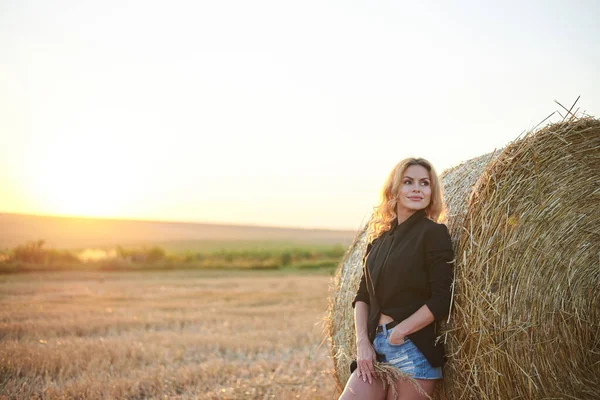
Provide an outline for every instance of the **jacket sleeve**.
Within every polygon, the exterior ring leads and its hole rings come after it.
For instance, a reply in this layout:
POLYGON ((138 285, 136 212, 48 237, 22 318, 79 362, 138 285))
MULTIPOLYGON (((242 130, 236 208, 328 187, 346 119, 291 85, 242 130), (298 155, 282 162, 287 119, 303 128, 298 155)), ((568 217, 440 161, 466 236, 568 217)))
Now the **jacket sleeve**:
POLYGON ((436 321, 440 321, 448 315, 451 301, 454 261, 454 253, 450 236, 448 229, 445 224, 436 224, 426 233, 424 242, 425 260, 425 265, 427 269, 428 281, 431 292, 431 298, 425 303, 434 316, 436 321))
POLYGON ((356 295, 352 303, 352 308, 355 308, 356 301, 361 301, 370 304, 369 298, 369 294, 366 285, 366 279, 365 275, 366 265, 366 259, 372 247, 373 241, 367 245, 367 247, 362 263, 362 274, 358 290, 356 295))

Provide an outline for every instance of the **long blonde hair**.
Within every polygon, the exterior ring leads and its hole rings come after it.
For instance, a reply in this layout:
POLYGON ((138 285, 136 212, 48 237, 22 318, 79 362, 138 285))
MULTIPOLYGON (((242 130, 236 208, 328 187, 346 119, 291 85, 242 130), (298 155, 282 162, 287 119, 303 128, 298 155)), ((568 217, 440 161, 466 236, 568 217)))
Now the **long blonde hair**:
POLYGON ((406 158, 398 163, 392 170, 386 180, 381 192, 381 197, 379 205, 374 208, 374 212, 368 225, 368 242, 371 242, 391 227, 392 223, 397 216, 396 209, 403 175, 407 168, 414 165, 418 165, 422 166, 428 170, 430 176, 431 196, 430 203, 425 209, 426 216, 436 223, 445 210, 443 199, 442 188, 437 174, 430 162, 422 158, 406 158))

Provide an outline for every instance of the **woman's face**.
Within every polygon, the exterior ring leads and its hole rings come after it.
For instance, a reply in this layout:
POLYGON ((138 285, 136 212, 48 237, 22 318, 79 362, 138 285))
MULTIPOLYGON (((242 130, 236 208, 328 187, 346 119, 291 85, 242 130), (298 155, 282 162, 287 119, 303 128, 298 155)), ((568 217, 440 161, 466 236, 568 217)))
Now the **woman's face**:
POLYGON ((427 169, 420 165, 411 165, 403 173, 400 189, 398 196, 398 214, 411 213, 425 208, 430 204, 431 196, 431 183, 429 173, 427 169))

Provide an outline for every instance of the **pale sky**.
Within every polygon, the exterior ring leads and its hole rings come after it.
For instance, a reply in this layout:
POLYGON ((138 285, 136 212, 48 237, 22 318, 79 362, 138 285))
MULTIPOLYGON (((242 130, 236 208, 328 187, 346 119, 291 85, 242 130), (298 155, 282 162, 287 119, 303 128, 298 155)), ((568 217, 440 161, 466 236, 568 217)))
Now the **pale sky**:
POLYGON ((324 228, 357 229, 367 220, 388 172, 402 157, 419 156, 430 159, 439 171, 503 146, 559 108, 554 99, 569 107, 580 94, 580 110, 600 117, 600 3, 593 1, 462 1, 246 1, 54 1, 0 0, 0 212, 324 228))

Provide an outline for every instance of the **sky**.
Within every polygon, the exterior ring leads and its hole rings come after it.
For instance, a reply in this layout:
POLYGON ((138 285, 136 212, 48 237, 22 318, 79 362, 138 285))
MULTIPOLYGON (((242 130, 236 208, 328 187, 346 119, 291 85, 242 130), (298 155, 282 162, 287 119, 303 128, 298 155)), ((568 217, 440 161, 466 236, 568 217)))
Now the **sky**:
POLYGON ((559 108, 555 100, 569 107, 579 95, 580 111, 600 116, 600 3, 593 1, 338 1, 151 1, 147 0, 61 1, 0 1, 0 212, 336 229, 358 229, 368 219, 387 174, 403 157, 418 156, 431 160, 438 172, 506 145, 559 108))

